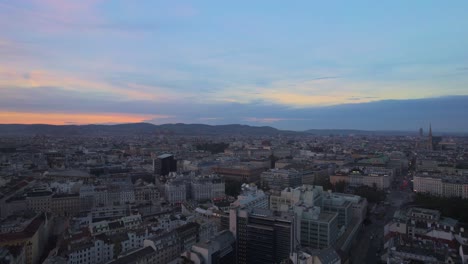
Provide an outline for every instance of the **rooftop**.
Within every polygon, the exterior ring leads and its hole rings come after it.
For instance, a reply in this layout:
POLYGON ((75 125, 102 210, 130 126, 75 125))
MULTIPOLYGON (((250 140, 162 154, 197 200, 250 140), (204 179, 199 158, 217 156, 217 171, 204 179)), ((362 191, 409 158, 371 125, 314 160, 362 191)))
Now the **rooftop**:
POLYGON ((146 256, 150 255, 155 253, 155 250, 151 247, 146 247, 141 249, 140 249, 129 254, 125 256, 119 258, 113 261, 108 263, 109 264, 124 264, 135 263, 146 256))

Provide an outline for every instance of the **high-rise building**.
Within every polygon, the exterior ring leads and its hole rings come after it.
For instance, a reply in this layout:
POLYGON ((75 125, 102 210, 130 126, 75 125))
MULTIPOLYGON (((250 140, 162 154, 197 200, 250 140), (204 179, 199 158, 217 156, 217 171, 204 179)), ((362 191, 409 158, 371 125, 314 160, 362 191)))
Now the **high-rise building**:
POLYGON ((352 210, 352 204, 350 201, 346 200, 339 196, 335 196, 330 194, 331 195, 326 195, 323 199, 323 205, 322 207, 323 211, 330 212, 334 212, 338 213, 338 226, 339 228, 344 227, 342 226, 347 227, 351 221, 353 215, 352 210))
POLYGON ((157 158, 153 160, 153 167, 154 173, 164 176, 168 175, 171 172, 176 172, 177 170, 177 162, 172 154, 164 154, 157 157, 157 158))
POLYGON ((288 212, 276 212, 265 209, 256 208, 250 209, 231 208, 229 218, 229 228, 236 238, 237 242, 236 248, 237 254, 237 263, 279 263, 289 258, 296 246, 298 239, 297 237, 298 233, 297 229, 298 223, 294 213, 288 212))
POLYGON ((295 205, 294 211, 300 220, 300 236, 301 246, 316 249, 322 249, 334 246, 338 236, 338 213, 322 211, 320 207, 312 206, 312 207, 304 205, 295 205))

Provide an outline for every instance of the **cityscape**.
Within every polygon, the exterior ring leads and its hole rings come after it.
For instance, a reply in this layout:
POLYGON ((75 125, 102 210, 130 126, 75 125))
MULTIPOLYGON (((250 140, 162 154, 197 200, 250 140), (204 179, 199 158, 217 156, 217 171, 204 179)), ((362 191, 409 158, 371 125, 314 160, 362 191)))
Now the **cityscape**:
POLYGON ((0 264, 468 264, 468 1, 408 1, 402 0, 308 1, 122 0, 0 0, 0 264))
POLYGON ((465 263, 468 249, 468 215, 464 210, 468 204, 468 136, 438 136, 436 128, 421 129, 407 135, 340 134, 318 135, 277 130, 273 135, 253 135, 250 127, 214 135, 201 134, 190 136, 173 134, 166 131, 149 133, 137 124, 130 124, 134 129, 133 134, 123 135, 97 130, 93 134, 73 134, 71 129, 58 126, 66 132, 61 134, 23 135, 25 129, 0 124, 0 172, 2 176, 0 184, 0 256, 3 263, 223 263, 465 263))

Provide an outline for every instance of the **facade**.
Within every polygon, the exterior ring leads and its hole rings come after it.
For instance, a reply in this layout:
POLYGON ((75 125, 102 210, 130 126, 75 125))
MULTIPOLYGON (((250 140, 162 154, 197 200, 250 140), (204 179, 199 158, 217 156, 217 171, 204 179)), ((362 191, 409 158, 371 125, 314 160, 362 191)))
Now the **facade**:
POLYGON ((296 188, 286 188, 278 195, 271 195, 270 200, 270 209, 276 211, 284 211, 284 212, 293 210, 293 206, 299 203, 303 203, 312 206, 321 206, 323 197, 323 187, 321 186, 304 185, 296 188))
POLYGON ((301 246, 316 249, 322 249, 334 246, 338 238, 338 213, 332 212, 324 212, 318 207, 299 206, 295 206, 294 210, 297 216, 300 220, 300 236, 301 246))
POLYGON ((216 264, 236 264, 236 254, 235 249, 236 245, 236 241, 232 233, 227 230, 225 230, 212 237, 208 240, 204 240, 192 246, 190 250, 186 251, 182 254, 182 258, 188 260, 193 261, 193 263, 216 264))
POLYGON ((269 188, 275 190, 281 190, 287 187, 295 188, 302 185, 302 173, 295 170, 273 169, 262 173, 261 176, 261 183, 263 187, 269 188))
POLYGON ((26 198, 28 210, 29 210, 33 211, 37 213, 44 212, 51 212, 51 210, 52 192, 48 190, 34 190, 34 191, 27 193, 27 198, 26 198))
POLYGON ((414 176, 413 178, 414 190, 416 192, 427 193, 432 195, 441 196, 443 195, 443 186, 442 179, 438 177, 432 177, 424 175, 420 175, 418 176, 414 176))
POLYGON ((80 264, 87 263, 94 264, 107 263, 111 261, 118 261, 115 263, 127 263, 122 260, 129 261, 134 258, 138 261, 129 263, 155 263, 153 262, 143 262, 149 260, 153 261, 157 256, 149 254, 142 256, 138 253, 131 258, 127 257, 141 250, 144 246, 144 241, 152 235, 145 229, 141 229, 128 232, 123 232, 112 234, 101 234, 76 240, 71 240, 66 242, 66 247, 65 251, 61 252, 62 256, 66 257, 68 264, 80 264), (143 257, 141 259, 135 256, 143 257), (132 251, 134 253, 127 254, 132 251))
POLYGON ((191 198, 198 201, 202 200, 219 199, 223 198, 225 195, 225 184, 224 179, 216 175, 210 175, 208 176, 199 176, 192 180, 191 185, 191 198))
POLYGON ((164 176, 168 175, 171 172, 176 172, 177 170, 177 160, 175 160, 173 155, 171 154, 164 154, 157 157, 157 158, 153 160, 153 170, 156 174, 164 176))
POLYGON ((156 259, 157 255, 155 250, 151 247, 145 247, 140 249, 139 249, 129 254, 118 258, 114 260, 107 263, 108 264, 151 264, 156 262, 156 259))
MULTIPOLYGON (((26 264, 35 264, 39 263, 39 260, 43 253, 49 237, 51 227, 51 223, 49 214, 41 213, 31 219, 27 219, 23 225, 21 222, 21 225, 9 230, 10 231, 0 233, 0 247, 11 246, 24 246, 24 259, 26 264)), ((2 226, 8 223, 2 222, 2 226)), ((14 223, 18 224, 17 219, 14 223)))
POLYGON ((179 203, 183 202, 187 200, 187 196, 186 185, 184 181, 177 179, 173 180, 169 180, 164 186, 165 194, 165 199, 170 203, 179 203))
POLYGON ((232 166, 224 167, 219 166, 212 169, 217 174, 224 177, 226 180, 247 183, 259 182, 260 178, 260 174, 265 170, 263 166, 239 165, 232 166))
POLYGON ((241 194, 239 195, 238 196, 236 201, 232 203, 232 206, 236 207, 245 208, 261 208, 268 209, 268 197, 263 191, 258 189, 257 186, 253 185, 246 184, 242 184, 241 188, 242 190, 241 194))
POLYGON ((180 244, 180 252, 188 250, 199 241, 199 235, 200 225, 197 223, 191 222, 176 228, 175 231, 177 234, 178 240, 180 244))
POLYGON ((237 263, 279 263, 289 258, 289 256, 295 249, 297 238, 297 228, 298 224, 297 219, 293 213, 279 212, 275 212, 265 209, 246 209, 234 208, 230 210, 229 221, 229 230, 235 235, 237 242, 236 248, 237 256, 237 263))
POLYGON ((25 248, 22 244, 17 246, 12 246, 0 247, 0 263, 11 264, 22 264, 26 263, 25 254, 25 248))
POLYGON ((141 186, 136 187, 135 190, 135 201, 138 203, 142 203, 150 201, 156 201, 160 199, 161 195, 160 196, 160 192, 152 183, 151 185, 141 186))
POLYGON ((173 232, 169 232, 156 235, 149 238, 144 241, 144 247, 152 247, 156 252, 155 260, 154 264, 164 264, 171 263, 175 261, 179 258, 180 254, 180 246, 176 232, 172 231, 173 232))
POLYGON ((61 195, 56 194, 52 196, 51 203, 51 212, 56 215, 61 216, 71 216, 75 215, 79 213, 81 209, 81 203, 80 199, 79 194, 61 195))
POLYGON ((351 186, 357 187, 360 186, 376 187, 376 188, 381 190, 390 188, 391 184, 393 180, 393 172, 384 172, 388 169, 383 170, 379 170, 375 169, 369 172, 357 169, 354 169, 348 172, 339 172, 334 175, 330 176, 330 183, 335 184, 341 181, 347 183, 351 186))
POLYGON ((326 212, 336 212, 338 215, 338 228, 345 227, 347 227, 350 223, 352 219, 353 214, 352 213, 352 204, 350 201, 343 199, 339 196, 331 195, 333 194, 329 194, 324 196, 322 206, 322 210, 326 212))
POLYGON ((413 177, 414 191, 416 192, 425 193, 437 196, 450 197, 459 197, 464 199, 468 199, 468 178, 464 176, 455 175, 451 175, 429 174, 425 173, 425 174, 416 175, 413 177))
POLYGON ((406 210, 401 210, 396 212, 393 219, 384 228, 384 247, 387 252, 387 263, 401 263, 407 261, 421 261, 425 263, 458 263, 464 257, 460 250, 460 244, 464 248, 468 240, 468 234, 464 231, 465 227, 456 220, 442 216, 440 211, 430 209, 413 207, 406 210))

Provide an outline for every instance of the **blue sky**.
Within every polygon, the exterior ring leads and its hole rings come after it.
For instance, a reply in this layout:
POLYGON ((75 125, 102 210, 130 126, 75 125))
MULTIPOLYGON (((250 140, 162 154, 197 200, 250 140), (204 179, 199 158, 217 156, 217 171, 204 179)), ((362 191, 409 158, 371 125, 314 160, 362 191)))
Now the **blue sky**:
POLYGON ((0 123, 111 123, 149 121, 155 123, 183 122, 216 124, 239 123, 274 126, 289 129, 323 128, 414 129, 439 117, 444 131, 468 130, 468 126, 446 121, 464 110, 463 104, 448 104, 451 111, 429 107, 431 113, 421 112, 420 102, 431 105, 433 98, 445 97, 437 100, 464 100, 468 92, 468 1, 296 1, 289 3, 278 1, 107 1, 90 0, 72 1, 50 0, 0 1, 0 123), (406 112, 382 125, 373 119, 374 111, 389 101, 400 103, 414 118, 410 120, 406 112), (369 109, 358 113, 363 122, 347 122, 346 113, 334 114, 351 104, 352 109, 369 109), (321 116, 312 120, 309 115, 321 116))

